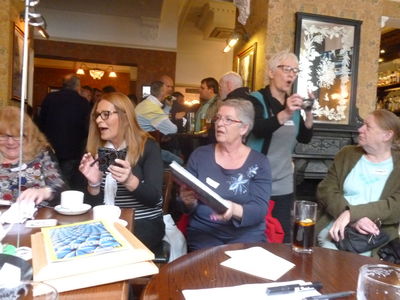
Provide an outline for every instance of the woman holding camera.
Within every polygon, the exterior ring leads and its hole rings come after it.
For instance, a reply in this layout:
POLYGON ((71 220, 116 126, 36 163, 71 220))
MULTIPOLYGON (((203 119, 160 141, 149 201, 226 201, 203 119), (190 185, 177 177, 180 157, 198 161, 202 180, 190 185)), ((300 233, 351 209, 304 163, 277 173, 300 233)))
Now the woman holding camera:
POLYGON ((88 180, 88 188, 89 198, 96 204, 102 203, 135 209, 135 227, 134 234, 150 249, 156 249, 161 243, 165 230, 162 215, 162 191, 163 168, 159 146, 148 134, 140 128, 137 122, 133 105, 127 96, 121 93, 116 92, 103 95, 101 100, 94 105, 91 116, 87 146, 87 152, 82 158, 79 169, 88 180), (108 156, 102 156, 101 160, 97 160, 99 148, 108 148, 108 156), (126 159, 114 158, 117 156, 122 158, 126 152, 126 159), (106 171, 102 173, 101 168, 106 171))

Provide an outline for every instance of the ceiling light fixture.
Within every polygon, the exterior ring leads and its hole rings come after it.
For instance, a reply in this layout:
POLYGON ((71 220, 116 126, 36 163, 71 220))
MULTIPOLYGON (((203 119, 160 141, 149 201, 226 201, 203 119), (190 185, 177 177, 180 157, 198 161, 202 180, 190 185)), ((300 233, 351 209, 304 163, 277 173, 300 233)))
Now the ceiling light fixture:
POLYGON ((96 68, 94 69, 89 70, 89 73, 92 78, 96 80, 96 79, 101 80, 105 72, 102 70, 96 68))
POLYGON ((114 71, 112 66, 109 66, 107 70, 108 70, 109 73, 109 77, 114 78, 118 77, 117 76, 116 72, 114 71))

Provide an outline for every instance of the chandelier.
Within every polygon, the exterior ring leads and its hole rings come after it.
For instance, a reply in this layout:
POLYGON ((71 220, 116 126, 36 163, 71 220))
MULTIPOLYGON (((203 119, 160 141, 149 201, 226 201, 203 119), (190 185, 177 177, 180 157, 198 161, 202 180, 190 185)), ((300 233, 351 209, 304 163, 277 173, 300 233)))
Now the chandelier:
POLYGON ((87 64, 82 63, 78 69, 76 70, 76 74, 81 75, 85 75, 85 70, 88 70, 91 77, 96 80, 101 80, 106 72, 108 72, 108 77, 115 78, 117 77, 117 75, 112 66, 108 66, 106 71, 100 69, 96 67, 94 68, 89 68, 85 65, 87 64))
POLYGON ((102 76, 103 78, 104 72, 105 71, 98 69, 93 69, 89 70, 89 72, 90 76, 94 79, 98 79, 101 80, 102 76))

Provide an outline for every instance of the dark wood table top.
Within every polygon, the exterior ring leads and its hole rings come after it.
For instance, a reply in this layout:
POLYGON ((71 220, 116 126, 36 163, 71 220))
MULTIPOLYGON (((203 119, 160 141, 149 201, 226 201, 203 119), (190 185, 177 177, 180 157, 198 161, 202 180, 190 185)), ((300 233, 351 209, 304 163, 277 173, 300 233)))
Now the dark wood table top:
MULTIPOLYGON (((330 293, 351 290, 356 291, 359 268, 365 264, 373 264, 382 263, 378 259, 345 252, 315 247, 313 254, 300 254, 292 251, 290 245, 284 244, 248 244, 238 243, 201 250, 190 253, 162 267, 157 275, 153 276, 143 292, 142 299, 184 299, 181 291, 185 289, 197 289, 230 286, 254 283, 266 283, 271 281, 228 268, 219 264, 229 258, 224 252, 228 250, 236 250, 249 248, 255 246, 260 246, 277 255, 297 265, 277 281, 303 280, 308 281, 320 281, 323 285, 322 293, 330 293)), ((350 297, 345 299, 356 299, 350 297)))
MULTIPOLYGON (((59 299, 81 300, 88 299, 102 299, 106 300, 117 299, 128 299, 129 281, 121 281, 118 282, 81 289, 60 293, 59 299)), ((40 208, 35 216, 35 219, 58 219, 58 225, 68 224, 76 222, 86 221, 92 219, 92 212, 91 208, 86 214, 72 216, 62 215, 58 213, 52 208, 40 208)), ((7 243, 17 246, 18 230, 19 232, 20 246, 31 246, 31 242, 30 238, 31 234, 41 231, 40 228, 26 228, 24 224, 16 224, 1 243, 7 243)), ((132 229, 133 227, 134 213, 133 209, 123 208, 121 210, 121 218, 128 222, 127 228, 132 229)))

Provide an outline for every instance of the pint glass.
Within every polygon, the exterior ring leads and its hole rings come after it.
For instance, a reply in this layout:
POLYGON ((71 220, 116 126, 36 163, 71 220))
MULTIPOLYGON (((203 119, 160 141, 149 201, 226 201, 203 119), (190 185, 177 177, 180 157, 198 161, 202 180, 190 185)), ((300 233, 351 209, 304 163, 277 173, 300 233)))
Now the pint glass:
POLYGON ((314 242, 314 235, 316 219, 317 211, 317 205, 315 202, 307 201, 301 201, 299 200, 294 202, 294 213, 293 236, 292 249, 297 252, 306 253, 311 253, 314 242))

